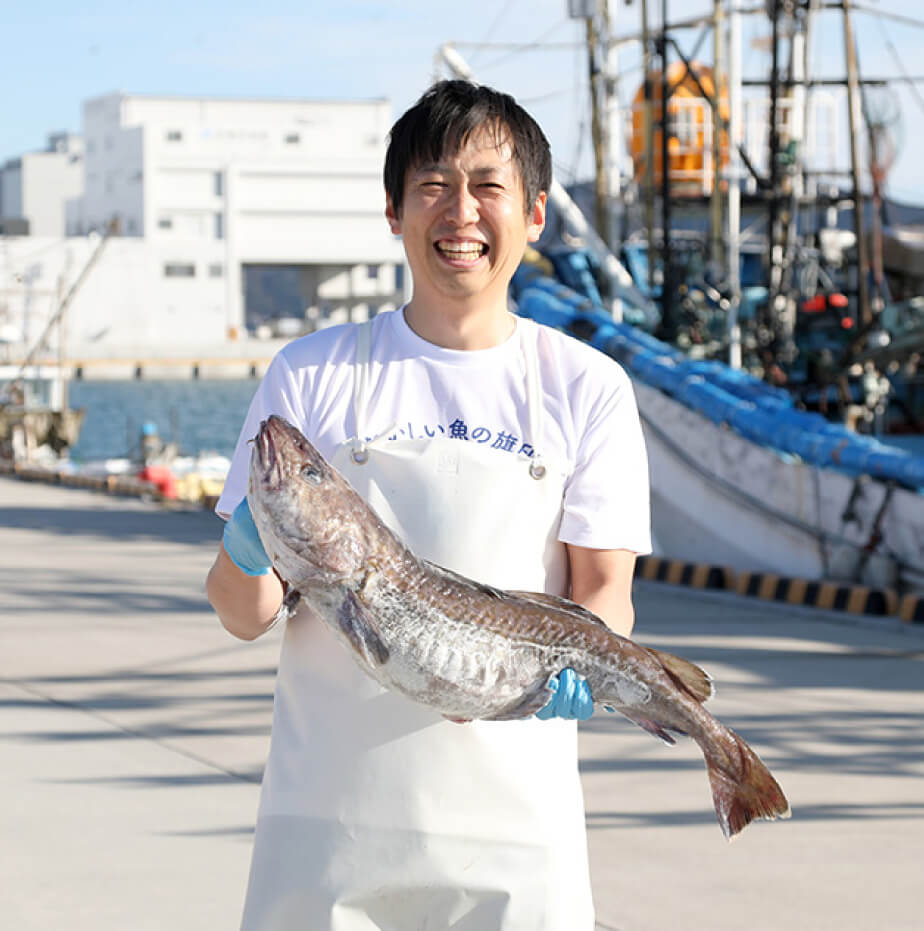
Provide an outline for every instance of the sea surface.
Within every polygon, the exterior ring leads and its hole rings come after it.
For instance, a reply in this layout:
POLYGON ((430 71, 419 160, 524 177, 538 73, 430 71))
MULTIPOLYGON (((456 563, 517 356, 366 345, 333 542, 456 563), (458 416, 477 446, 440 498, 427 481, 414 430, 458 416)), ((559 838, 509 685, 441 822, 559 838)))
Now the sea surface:
MULTIPOLYGON (((259 383, 257 379, 219 380, 136 381, 73 381, 70 385, 70 406, 86 408, 86 416, 78 443, 71 452, 71 458, 78 462, 128 456, 137 450, 142 426, 147 422, 155 423, 162 439, 176 443, 182 456, 212 452, 231 457, 251 398, 259 383)), ((879 440, 924 457, 924 436, 892 435, 879 440)))
POLYGON ((69 388, 69 406, 87 409, 78 443, 71 451, 71 458, 78 462, 130 456, 138 450, 141 431, 145 423, 154 423, 162 440, 176 443, 182 456, 210 452, 231 457, 250 401, 259 383, 257 379, 226 380, 184 380, 95 381, 83 380, 71 382, 69 388))

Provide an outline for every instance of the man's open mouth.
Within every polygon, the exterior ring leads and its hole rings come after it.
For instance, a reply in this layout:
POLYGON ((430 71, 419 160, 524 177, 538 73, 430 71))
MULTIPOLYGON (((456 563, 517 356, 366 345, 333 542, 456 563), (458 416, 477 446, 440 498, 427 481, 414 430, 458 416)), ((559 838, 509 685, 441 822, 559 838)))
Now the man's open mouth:
POLYGON ((474 241, 458 242, 440 240, 435 243, 436 250, 446 258, 460 260, 475 260, 488 253, 488 247, 486 243, 474 241))

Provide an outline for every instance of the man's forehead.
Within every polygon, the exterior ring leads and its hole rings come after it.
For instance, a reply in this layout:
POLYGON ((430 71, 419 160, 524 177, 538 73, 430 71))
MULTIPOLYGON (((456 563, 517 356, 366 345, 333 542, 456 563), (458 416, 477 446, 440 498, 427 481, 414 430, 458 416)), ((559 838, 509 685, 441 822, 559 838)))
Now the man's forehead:
POLYGON ((420 173, 429 171, 454 170, 460 161, 469 173, 485 173, 512 170, 519 175, 518 167, 514 159, 512 147, 508 141, 484 130, 478 135, 473 134, 456 147, 447 147, 436 160, 425 158, 410 168, 411 173, 420 173))

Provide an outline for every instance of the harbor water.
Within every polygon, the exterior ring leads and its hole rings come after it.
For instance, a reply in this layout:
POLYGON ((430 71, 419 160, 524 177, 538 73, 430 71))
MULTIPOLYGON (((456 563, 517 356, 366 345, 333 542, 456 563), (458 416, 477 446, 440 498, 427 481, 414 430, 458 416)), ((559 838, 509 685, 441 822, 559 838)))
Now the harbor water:
POLYGON ((78 463, 130 456, 138 449, 139 437, 145 423, 154 423, 163 441, 175 443, 182 456, 209 452, 231 457, 251 398, 259 383, 257 379, 224 380, 187 380, 73 381, 69 389, 71 406, 86 409, 85 421, 77 444, 71 451, 71 458, 78 463))

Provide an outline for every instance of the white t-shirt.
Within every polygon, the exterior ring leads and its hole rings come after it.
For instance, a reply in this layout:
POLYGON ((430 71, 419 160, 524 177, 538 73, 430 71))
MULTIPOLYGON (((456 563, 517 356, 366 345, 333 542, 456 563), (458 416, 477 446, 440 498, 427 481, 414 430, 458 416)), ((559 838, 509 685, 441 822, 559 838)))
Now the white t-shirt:
MULTIPOLYGON (((627 549, 642 555, 651 552, 647 456, 631 382, 620 365, 597 350, 551 328, 539 326, 538 339, 540 395, 544 405, 542 458, 562 464, 567 474, 559 539, 563 542, 596 549, 627 549)), ((523 438, 528 435, 525 361, 520 341, 525 327, 521 318, 513 335, 502 344, 485 350, 463 351, 441 348, 420 338, 408 326, 401 310, 381 314, 373 319, 366 433, 368 439, 394 428, 388 439, 436 436, 493 447, 501 453, 532 455, 533 449, 523 438)), ((251 440, 269 414, 279 414, 298 427, 326 458, 356 433, 353 396, 357 325, 349 324, 325 329, 293 341, 275 356, 252 400, 216 511, 226 518, 246 493, 251 440)))

